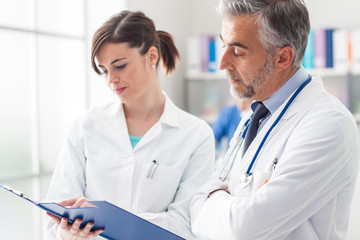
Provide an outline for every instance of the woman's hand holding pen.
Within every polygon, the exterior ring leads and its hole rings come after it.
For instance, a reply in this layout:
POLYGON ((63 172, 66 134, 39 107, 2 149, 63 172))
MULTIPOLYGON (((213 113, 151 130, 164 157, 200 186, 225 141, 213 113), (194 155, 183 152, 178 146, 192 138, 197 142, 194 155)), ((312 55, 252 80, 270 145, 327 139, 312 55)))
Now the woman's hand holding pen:
MULTIPOLYGON (((99 229, 91 232, 92 226, 93 228, 93 223, 89 222, 83 227, 81 229, 80 226, 83 220, 80 218, 76 219, 72 224, 68 222, 67 217, 60 218, 49 213, 46 214, 51 217, 61 228, 61 236, 63 240, 82 240, 90 238, 95 237, 104 232, 104 229, 99 229)), ((79 196, 74 198, 65 200, 58 203, 58 204, 63 206, 75 208, 88 207, 95 207, 88 203, 86 198, 79 196)))

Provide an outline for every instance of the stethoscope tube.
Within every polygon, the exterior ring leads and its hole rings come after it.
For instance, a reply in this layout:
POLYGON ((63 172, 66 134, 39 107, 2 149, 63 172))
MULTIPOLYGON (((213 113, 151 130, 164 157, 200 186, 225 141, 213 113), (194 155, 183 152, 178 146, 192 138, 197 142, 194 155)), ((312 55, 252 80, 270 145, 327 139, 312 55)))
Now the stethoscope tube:
MULTIPOLYGON (((264 144, 271 132, 275 127, 288 109, 291 104, 300 92, 304 89, 307 84, 311 81, 312 77, 309 75, 308 79, 301 84, 301 85, 291 97, 279 115, 269 129, 262 140, 256 152, 251 161, 245 174, 245 180, 247 183, 249 182, 247 178, 251 176, 252 174, 251 170, 264 144)), ((224 166, 219 177, 220 180, 225 181, 231 169, 237 155, 238 150, 240 149, 243 141, 246 135, 251 117, 253 116, 251 115, 250 117, 245 123, 242 130, 239 135, 240 139, 238 137, 236 145, 227 158, 224 164, 224 166), (225 168, 235 149, 236 147, 237 149, 236 153, 226 174, 222 174, 225 169, 225 168)))
POLYGON ((264 137, 257 150, 247 170, 246 174, 250 176, 252 173, 250 172, 255 162, 258 155, 264 144, 271 132, 278 123, 289 107, 290 105, 297 96, 302 90, 311 80, 311 76, 309 76, 309 78, 303 83, 302 84, 292 96, 283 109, 268 131, 264 137))
POLYGON ((225 181, 229 172, 233 165, 239 150, 246 135, 250 120, 251 120, 252 114, 248 120, 247 120, 243 126, 243 127, 238 136, 236 141, 237 141, 235 146, 226 158, 225 162, 221 171, 221 173, 219 177, 220 180, 225 181), (225 170, 226 166, 228 166, 228 162, 233 154, 235 150, 236 148, 236 151, 233 159, 232 160, 228 170, 227 170, 225 174, 223 174, 225 170))

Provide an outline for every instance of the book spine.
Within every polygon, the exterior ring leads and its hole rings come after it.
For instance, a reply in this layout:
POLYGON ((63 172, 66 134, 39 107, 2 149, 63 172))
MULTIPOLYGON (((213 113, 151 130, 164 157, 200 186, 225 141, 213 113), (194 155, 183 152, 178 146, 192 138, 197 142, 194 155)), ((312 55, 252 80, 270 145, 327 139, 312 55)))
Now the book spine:
POLYGON ((202 72, 208 72, 209 53, 209 36, 207 35, 202 35, 200 36, 201 48, 201 68, 202 72))
POLYGON ((325 29, 317 29, 315 30, 314 31, 314 44, 315 42, 314 51, 315 49, 314 58, 314 67, 317 68, 325 68, 326 66, 326 40, 325 29))
POLYGON ((353 30, 352 30, 350 35, 351 39, 351 45, 352 55, 351 53, 352 59, 352 64, 351 68, 352 72, 360 73, 360 29, 355 29, 353 30))
POLYGON ((349 48, 348 31, 346 30, 340 29, 336 29, 333 34, 333 42, 334 46, 333 50, 334 58, 334 69, 345 72, 349 70, 349 48))
POLYGON ((303 64, 304 68, 311 69, 315 68, 314 67, 314 31, 312 30, 311 29, 309 34, 307 46, 306 48, 305 53, 303 60, 303 64))
POLYGON ((333 29, 326 29, 326 48, 326 67, 328 68, 332 68, 334 67, 333 58, 333 29))
POLYGON ((194 74, 198 74, 202 72, 201 61, 201 46, 200 39, 201 38, 193 36, 195 37, 189 37, 187 40, 187 74, 190 75, 194 74))
POLYGON ((211 36, 209 36, 208 44, 209 48, 209 51, 208 56, 209 54, 208 63, 208 67, 207 71, 212 73, 216 72, 217 68, 216 57, 216 47, 215 38, 211 36))
POLYGON ((222 71, 219 68, 220 62, 225 51, 224 44, 222 40, 221 40, 219 36, 218 35, 215 39, 216 47, 216 61, 217 69, 217 73, 219 73, 222 71))

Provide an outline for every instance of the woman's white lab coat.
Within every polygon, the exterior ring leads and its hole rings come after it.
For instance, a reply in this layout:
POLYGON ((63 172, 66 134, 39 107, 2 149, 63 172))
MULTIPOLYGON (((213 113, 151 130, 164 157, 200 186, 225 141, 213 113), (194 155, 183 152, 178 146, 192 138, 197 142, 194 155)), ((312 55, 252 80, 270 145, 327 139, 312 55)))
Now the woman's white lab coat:
MULTIPOLYGON (((140 216, 187 239, 192 239, 189 215, 189 206, 191 199, 199 188, 210 178, 214 168, 214 139, 211 128, 203 121, 177 108, 170 99, 166 96, 165 108, 160 120, 146 133, 133 150, 131 145, 121 102, 112 103, 104 107, 92 109, 77 119, 71 128, 62 151, 49 188, 47 200, 58 201, 80 195, 92 200, 105 200, 140 216), (148 174, 154 159, 158 165, 151 177, 148 174)), ((53 222, 48 223, 48 232, 52 239, 59 238, 59 229, 53 222)))
MULTIPOLYGON (((221 182, 218 178, 222 165, 212 179, 194 199, 191 205, 191 215, 194 233, 200 236, 200 240, 216 239, 279 240, 285 239, 294 240, 303 240, 326 239, 339 240, 345 238, 351 201, 353 194, 359 166, 359 142, 355 120, 349 111, 336 99, 325 91, 320 78, 314 77, 297 97, 268 137, 253 167, 253 179, 247 187, 243 188, 240 184, 240 176, 245 173, 262 139, 283 108, 285 103, 277 110, 265 124, 241 159, 242 148, 226 182, 221 182), (221 191, 217 192, 207 199, 207 195, 216 188, 227 188, 231 194, 221 191)), ((240 130, 249 115, 240 124, 234 136, 238 135, 240 130)), ((236 144, 236 137, 231 140, 229 153, 236 144)))

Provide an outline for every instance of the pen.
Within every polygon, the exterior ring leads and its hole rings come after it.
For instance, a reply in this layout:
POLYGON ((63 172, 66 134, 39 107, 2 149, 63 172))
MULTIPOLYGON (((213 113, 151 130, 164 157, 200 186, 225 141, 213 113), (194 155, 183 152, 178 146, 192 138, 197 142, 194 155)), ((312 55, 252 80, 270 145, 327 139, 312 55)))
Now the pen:
POLYGON ((154 175, 155 171, 157 168, 159 164, 158 164, 156 160, 153 160, 151 165, 150 166, 147 174, 147 178, 152 179, 154 175))
POLYGON ((273 164, 273 170, 275 170, 276 166, 277 166, 278 160, 276 157, 273 164))

